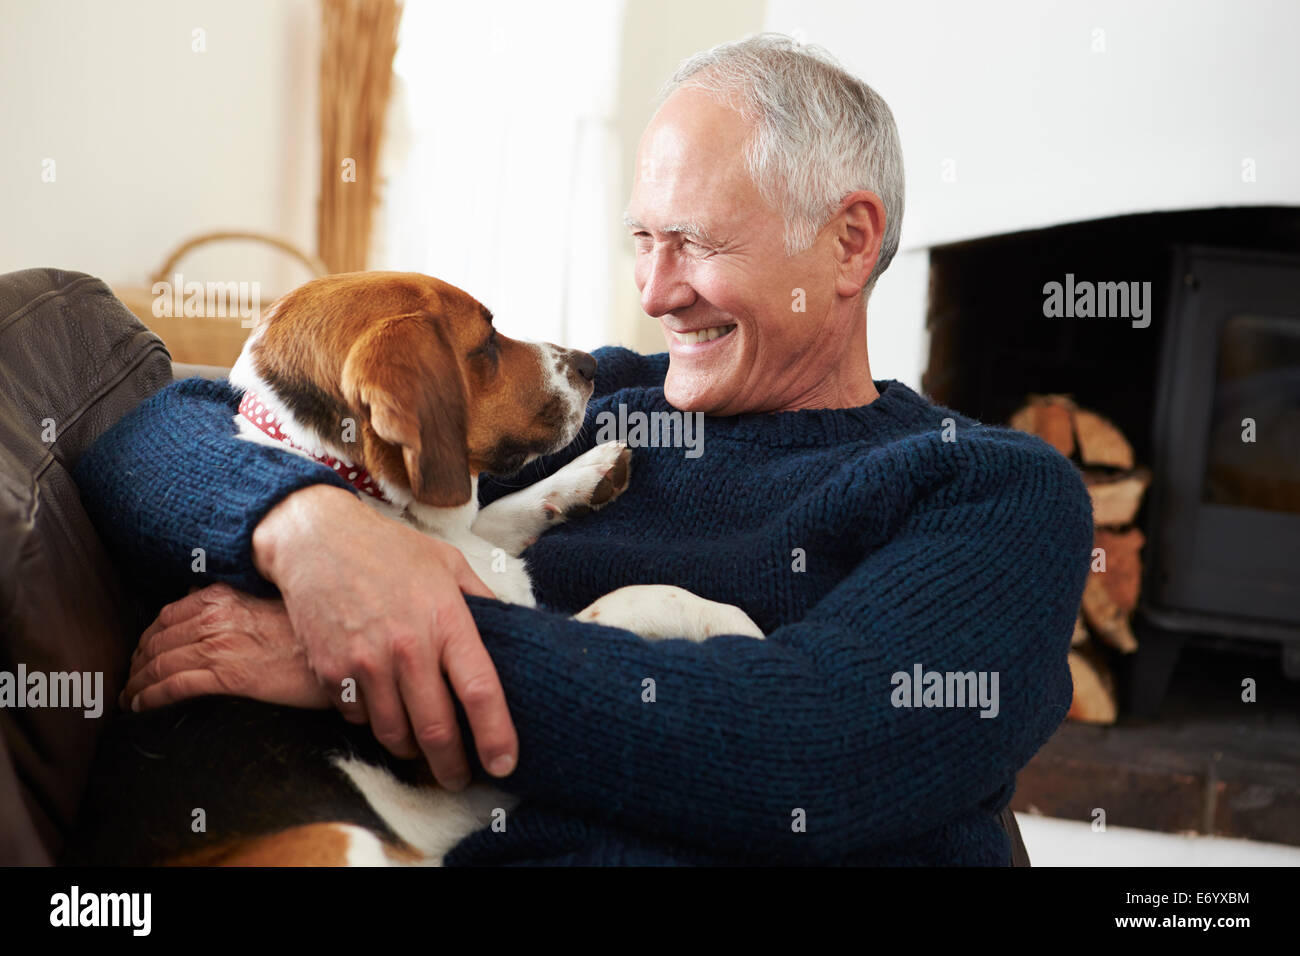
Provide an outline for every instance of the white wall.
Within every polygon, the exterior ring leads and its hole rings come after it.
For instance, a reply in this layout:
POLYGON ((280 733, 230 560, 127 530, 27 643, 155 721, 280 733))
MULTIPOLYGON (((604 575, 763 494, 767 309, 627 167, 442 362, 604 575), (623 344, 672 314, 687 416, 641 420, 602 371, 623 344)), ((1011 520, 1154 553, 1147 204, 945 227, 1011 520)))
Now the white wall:
MULTIPOLYGON (((725 2, 628 0, 611 124, 617 147, 609 161, 626 174, 654 92, 678 60, 696 50, 764 27, 823 44, 888 98, 899 121, 909 178, 902 250, 872 297, 869 325, 873 374, 917 384, 925 361, 926 249, 937 243, 1125 212, 1226 204, 1300 204, 1300 59, 1291 48, 1300 32, 1300 4, 1263 0, 1053 4, 1043 0, 866 2, 858 0, 730 0, 725 2), (1254 161, 1255 182, 1242 181, 1242 161, 1254 161), (1105 52, 1093 52, 1098 30, 1104 31, 1105 52)), ((202 230, 244 227, 283 234, 307 249, 313 248, 317 178, 317 16, 315 0, 0 0, 0 272, 47 264, 99 274, 113 283, 142 282, 175 243, 202 230), (192 30, 205 29, 207 53, 192 53, 192 30), (42 160, 55 159, 56 182, 41 182, 42 160)), ((611 337, 644 348, 663 347, 655 324, 640 313, 618 214, 626 197, 626 180, 593 202, 609 207, 612 272, 607 290, 578 288, 611 299, 611 337)), ((270 294, 306 278, 301 268, 257 247, 237 246, 197 254, 182 266, 191 279, 261 279, 270 294)))
MULTIPOLYGON (((179 241, 204 230, 237 228, 280 233, 309 251, 314 248, 317 136, 318 15, 314 0, 129 0, 0 0, 0 222, 0 272, 41 265, 94 273, 113 283, 142 283, 179 241), (206 53, 192 52, 194 29, 205 30, 206 53), (55 182, 42 182, 42 162, 54 159, 55 182)), ((304 269, 261 247, 241 244, 197 252, 180 267, 194 279, 263 281, 266 293, 277 293, 306 278, 304 269)))
POLYGON ((900 257, 879 284, 868 313, 873 373, 916 383, 924 361, 922 250, 943 242, 1133 212, 1227 205, 1300 204, 1300 54, 1300 4, 1275 0, 1111 0, 1059 3, 1037 0, 838 2, 834 0, 770 0, 766 27, 824 46, 884 96, 896 114, 907 166, 907 202, 900 257), (1255 181, 1243 180, 1244 161, 1253 160, 1255 181))

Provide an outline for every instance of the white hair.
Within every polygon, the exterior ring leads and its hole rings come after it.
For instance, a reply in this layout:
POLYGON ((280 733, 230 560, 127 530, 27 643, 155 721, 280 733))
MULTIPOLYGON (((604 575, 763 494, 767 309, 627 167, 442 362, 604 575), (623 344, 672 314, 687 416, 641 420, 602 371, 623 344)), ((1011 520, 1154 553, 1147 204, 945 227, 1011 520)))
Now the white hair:
POLYGON ((886 224, 879 257, 864 289, 868 295, 898 249, 904 203, 904 166, 895 120, 886 102, 865 83, 848 73, 824 50, 780 34, 764 33, 714 47, 686 59, 660 93, 659 104, 682 86, 700 89, 736 110, 755 127, 744 156, 750 176, 764 198, 784 212, 786 253, 793 255, 809 247, 849 193, 866 189, 880 196, 886 210, 886 224))

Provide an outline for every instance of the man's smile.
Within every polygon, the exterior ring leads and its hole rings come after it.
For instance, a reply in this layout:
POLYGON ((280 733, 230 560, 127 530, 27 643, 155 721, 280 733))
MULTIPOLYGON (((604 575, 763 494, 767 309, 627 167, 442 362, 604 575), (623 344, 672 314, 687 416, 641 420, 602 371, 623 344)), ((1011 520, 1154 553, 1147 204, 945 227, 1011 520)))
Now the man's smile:
POLYGON ((669 335, 670 352, 686 354, 697 354, 715 341, 728 336, 738 327, 734 323, 688 330, 679 331, 665 327, 669 335))

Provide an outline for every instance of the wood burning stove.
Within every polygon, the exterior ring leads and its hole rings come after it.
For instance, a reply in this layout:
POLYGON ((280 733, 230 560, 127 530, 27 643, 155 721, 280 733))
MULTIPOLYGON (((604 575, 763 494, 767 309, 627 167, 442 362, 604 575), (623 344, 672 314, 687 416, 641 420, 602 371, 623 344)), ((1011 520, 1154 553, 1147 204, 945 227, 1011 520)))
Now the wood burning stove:
POLYGON ((1142 612, 1149 622, 1172 634, 1201 633, 1281 642, 1288 676, 1300 678, 1300 257, 1244 250, 1185 247, 1176 250, 1159 367, 1153 430, 1153 486, 1150 504, 1148 565, 1142 612))

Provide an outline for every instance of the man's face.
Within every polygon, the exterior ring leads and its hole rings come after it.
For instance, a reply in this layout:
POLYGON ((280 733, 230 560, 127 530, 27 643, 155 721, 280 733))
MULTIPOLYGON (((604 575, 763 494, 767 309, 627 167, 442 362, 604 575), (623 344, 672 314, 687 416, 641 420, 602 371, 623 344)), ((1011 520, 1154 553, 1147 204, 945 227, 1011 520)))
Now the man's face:
POLYGON ((752 127, 737 113, 699 91, 685 87, 668 98, 646 128, 638 151, 636 176, 626 216, 636 247, 635 278, 646 314, 659 319, 671 354, 664 394, 677 409, 723 415, 797 407, 818 386, 821 370, 831 368, 836 337, 831 330, 835 267, 825 234, 806 251, 788 258, 784 245, 785 225, 781 211, 763 199, 745 168, 743 151, 752 127))

